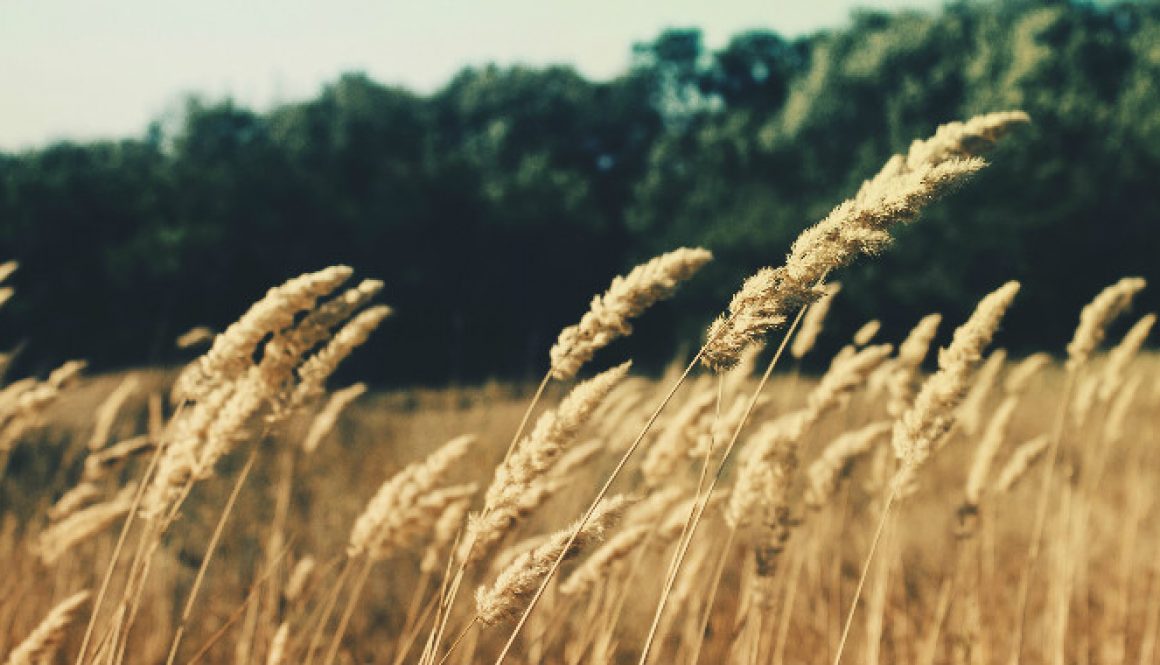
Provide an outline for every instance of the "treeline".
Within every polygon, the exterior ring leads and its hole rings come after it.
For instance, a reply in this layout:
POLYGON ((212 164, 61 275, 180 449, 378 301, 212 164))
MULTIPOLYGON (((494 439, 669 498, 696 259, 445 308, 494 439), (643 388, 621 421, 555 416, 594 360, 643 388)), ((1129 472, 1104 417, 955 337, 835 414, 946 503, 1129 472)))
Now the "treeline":
MULTIPOLYGON (((387 282, 384 299, 399 312, 360 354, 359 376, 399 383, 539 375, 556 331, 577 317, 614 274, 658 252, 682 245, 706 245, 718 259, 672 303, 651 313, 619 351, 656 364, 693 342, 745 275, 762 265, 779 263, 795 235, 847 196, 888 157, 945 122, 992 110, 1023 108, 1035 123, 998 153, 984 176, 906 229, 886 256, 846 271, 829 343, 871 316, 883 319, 886 334, 901 335, 921 314, 938 309, 957 321, 981 295, 1009 278, 1025 285, 999 342, 1013 348, 1063 344, 1083 301, 1124 273, 1160 279, 1160 7, 1156 3, 1101 5, 1054 2, 952 3, 937 14, 857 12, 845 28, 791 40, 765 30, 738 34, 721 50, 708 52, 697 30, 671 30, 633 49, 632 68, 614 81, 592 83, 566 67, 465 69, 437 93, 424 97, 351 73, 325 88, 317 98, 260 114, 228 102, 189 101, 181 118, 153 124, 143 137, 114 142, 60 144, 17 155, 0 155, 0 258, 20 260, 16 298, 0 311, 0 337, 8 345, 25 340, 24 362, 35 368, 65 357, 86 357, 99 367, 181 360, 172 339, 193 325, 225 326, 269 286, 297 273, 340 261, 387 282)), ((1154 289, 1143 306, 1160 306, 1154 289)))

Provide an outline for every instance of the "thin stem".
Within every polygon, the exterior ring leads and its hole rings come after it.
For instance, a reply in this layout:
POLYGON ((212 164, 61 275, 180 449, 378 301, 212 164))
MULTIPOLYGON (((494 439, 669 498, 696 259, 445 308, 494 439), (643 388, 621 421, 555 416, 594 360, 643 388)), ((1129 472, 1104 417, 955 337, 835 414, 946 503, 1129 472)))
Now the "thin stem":
MULTIPOLYGON (((806 309, 801 307, 790 326, 786 331, 774 355, 771 359, 758 385, 750 398, 745 411, 727 446, 706 494, 705 500, 698 502, 697 510, 688 535, 677 553, 674 566, 675 571, 679 571, 689 546, 702 517, 710 496, 723 476, 729 458, 765 386, 768 382, 776 365, 801 321, 806 309)), ((676 574, 674 574, 667 584, 657 608, 651 628, 645 642, 639 662, 642 665, 646 663, 662 615, 666 606, 676 574)))
POLYGON ((439 660, 438 665, 443 665, 459 645, 473 627, 478 623, 479 618, 477 614, 462 630, 460 633, 450 646, 446 654, 439 660))
POLYGON ((795 553, 794 562, 790 570, 789 577, 786 581, 787 586, 785 599, 781 611, 772 661, 772 665, 779 665, 783 664, 784 651, 787 639, 801 571, 805 561, 805 554, 800 546, 795 553))
POLYGON ((304 660, 307 665, 312 662, 314 653, 318 647, 323 633, 339 596, 351 569, 352 559, 347 557, 330 593, 323 602, 320 612, 319 622, 312 634, 311 640, 308 645, 304 660))
POLYGON ((146 584, 153 562, 153 557, 160 545, 160 535, 150 539, 148 547, 144 550, 145 556, 142 562, 140 575, 125 616, 124 626, 120 638, 120 645, 115 651, 116 657, 112 663, 124 663, 123 656, 128 646, 129 636, 139 611, 146 584))
POLYGON ((449 617, 449 594, 454 592, 450 585, 456 585, 461 581, 465 566, 462 561, 456 578, 453 582, 450 572, 456 557, 464 531, 461 527, 455 538, 449 551, 447 560, 439 587, 434 624, 418 660, 421 665, 428 662, 437 642, 441 640, 443 630, 449 617), (447 608, 448 614, 443 614, 447 608))
POLYGON ((270 563, 262 574, 253 584, 242 604, 231 614, 223 624, 198 650, 185 665, 194 665, 205 655, 239 618, 256 596, 258 590, 261 586, 277 569, 276 564, 281 561, 290 550, 288 543, 270 563))
POLYGON ((421 626, 424 625, 431 614, 437 606, 438 598, 433 597, 426 605, 419 614, 414 627, 409 631, 404 632, 393 661, 393 665, 401 665, 405 659, 407 654, 414 643, 419 634, 421 626))
POLYGON ((526 409, 516 430, 510 442, 502 462, 506 463, 513 452, 529 421, 534 409, 544 394, 545 390, 551 379, 551 373, 550 370, 545 373, 536 390, 531 401, 526 409))
POLYGON ((937 654, 941 631, 941 627, 947 616, 950 608, 956 580, 954 575, 949 575, 941 584, 930 631, 924 642, 919 645, 918 665, 933 665, 937 654))
POLYGON ((1041 544, 1045 528, 1050 496, 1050 491, 1068 410, 1077 381, 1078 369, 1067 373, 1063 397, 1058 408, 1052 434, 1052 438, 1043 473, 1032 532, 1031 542, 1021 575, 1017 598, 1015 618, 1015 636, 1009 663, 1016 665, 1021 661, 1027 608, 1031 579, 1040 554, 1041 544))
MULTIPOLYGON (((445 577, 440 596, 440 602, 436 616, 436 625, 423 655, 420 659, 421 663, 427 661, 427 653, 430 652, 432 659, 437 653, 447 626, 452 606, 462 584, 468 561, 465 556, 460 562, 454 577, 445 577), (451 580, 450 587, 446 585, 447 579, 451 580)), ((551 370, 549 369, 542 378, 531 400, 526 409, 505 453, 501 466, 507 462, 514 451, 526 427, 535 408, 542 397, 551 379, 551 370)), ((485 518, 491 509, 491 505, 485 505, 480 513, 485 518)), ((475 543, 475 536, 473 536, 465 551, 470 552, 475 543)), ((451 549, 452 558, 458 548, 451 549)))
POLYGON ((354 583, 349 595, 347 604, 342 614, 337 628, 323 663, 329 665, 333 663, 337 655, 341 642, 361 593, 368 579, 375 561, 368 556, 354 583))
POLYGON ((692 654, 688 661, 692 665, 696 665, 703 645, 705 632, 709 621, 723 574, 724 568, 730 557, 732 546, 736 533, 736 528, 730 528, 726 541, 722 548, 722 553, 714 571, 709 591, 706 597, 706 603, 701 617, 698 621, 698 630, 696 634, 696 641, 692 650, 692 654))
MULTIPOLYGON (((273 493, 274 505, 273 517, 265 553, 267 562, 271 561, 286 537, 286 527, 291 509, 296 464, 299 446, 286 446, 279 457, 281 477, 273 493)), ((282 593, 282 585, 279 576, 275 570, 271 577, 271 583, 264 587, 265 592, 260 600, 261 614, 249 634, 245 638, 253 642, 259 634, 268 634, 276 631, 279 609, 278 600, 282 593)))
POLYGON ((706 347, 702 347, 691 361, 646 423, 643 429, 624 453, 587 510, 573 529, 570 538, 544 577, 544 579, 517 623, 496 661, 496 665, 502 663, 522 628, 544 592, 553 576, 560 566, 565 556, 571 549, 580 532, 594 513, 599 504, 607 494, 610 488, 639 446, 661 413, 684 382, 703 354, 706 347))
POLYGON ((618 624, 631 590, 631 584, 639 571, 651 545, 654 533, 649 534, 648 538, 642 543, 621 583, 621 587, 615 595, 611 606, 612 610, 607 616, 605 625, 609 636, 618 624))
POLYGON ((234 485, 216 525, 200 567, 192 585, 188 598, 182 613, 179 626, 172 642, 166 665, 173 665, 181 640, 183 636, 195 602, 205 578, 206 573, 222 536, 226 522, 234 506, 242 488, 255 462, 257 453, 255 448, 250 454, 234 485))
POLYGON ((430 582, 431 574, 428 570, 423 570, 415 588, 412 593, 404 619, 403 625, 400 631, 400 635, 409 635, 416 626, 420 610, 426 608, 423 604, 423 598, 430 582))
POLYGON ((127 541, 128 535, 135 520, 136 512, 139 507, 151 475, 157 464, 164 446, 158 445, 134 494, 133 500, 126 515, 125 520, 105 571, 92 609, 91 614, 75 664, 82 665, 95 628, 98 615, 111 583, 118 559, 127 541))
MULTIPOLYGON (((674 584, 683 555, 683 551, 689 546, 688 542, 691 538, 691 528, 702 500, 708 501, 708 494, 702 499, 702 494, 707 476, 708 470, 715 444, 716 431, 720 416, 721 404, 723 400, 723 376, 718 374, 717 392, 714 418, 710 432, 709 445, 702 463, 693 503, 679 537, 677 550, 670 562, 667 572, 662 594, 662 598, 666 597, 674 584)), ((652 636, 658 632, 661 615, 658 611, 650 630, 649 637, 651 642, 652 636)), ((665 634, 671 626, 666 624, 665 634)))
POLYGON ((891 491, 884 505, 881 517, 878 524, 853 597, 834 658, 833 665, 839 665, 851 629, 858 604, 868 573, 884 531, 891 508, 896 498, 897 492, 897 487, 896 483, 891 483, 891 491))

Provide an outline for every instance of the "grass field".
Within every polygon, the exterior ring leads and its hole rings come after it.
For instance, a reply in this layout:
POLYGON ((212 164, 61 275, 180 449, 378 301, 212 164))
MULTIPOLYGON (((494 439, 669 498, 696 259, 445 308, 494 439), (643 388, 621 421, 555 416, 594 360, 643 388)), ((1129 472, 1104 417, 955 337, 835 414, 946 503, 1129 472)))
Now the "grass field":
MULTIPOLYGON (((261 463, 239 497, 185 642, 198 647, 234 617, 205 662, 227 662, 248 650, 251 662, 262 662, 280 622, 307 627, 312 608, 337 572, 325 564, 342 555, 351 525, 380 483, 457 433, 478 435, 472 463, 458 467, 448 481, 488 483, 532 390, 497 385, 486 388, 367 394, 348 409, 314 454, 305 456, 298 447, 310 417, 299 416, 259 443, 261 463), (295 603, 283 598, 289 572, 306 557, 319 562, 315 580, 295 603), (287 547, 276 573, 264 578, 259 595, 245 604, 254 580, 265 576, 271 542, 287 547), (283 468, 292 461, 295 469, 286 516, 276 523, 283 468)), ((1096 406, 1082 424, 1069 426, 1029 612, 1027 662, 1053 662, 1062 648, 1067 662, 1153 662, 1160 596, 1154 490, 1160 479, 1154 412, 1160 403, 1159 359, 1146 355, 1132 365, 1136 397, 1124 417, 1122 438, 1109 439, 1107 404, 1096 406), (1107 455, 1100 482, 1089 477, 1093 458, 1107 455)), ((1015 596, 1029 542, 1038 467, 1011 491, 984 499, 973 538, 961 538, 958 511, 978 437, 960 430, 901 511, 868 582, 865 612, 855 620, 851 658, 859 662, 1004 662, 1011 648, 1015 596)), ((663 651, 665 658, 686 652, 700 632, 714 569, 723 564, 725 572, 708 615, 702 662, 723 662, 738 645, 739 608, 760 581, 770 604, 761 611, 769 652, 786 663, 825 662, 835 643, 875 525, 882 482, 872 453, 855 465, 835 498, 819 511, 794 501, 795 528, 770 580, 757 580, 752 545, 719 551, 725 525, 719 511, 710 511, 704 536, 694 543, 663 651)), ((5 651, 73 590, 97 587, 117 536, 117 524, 78 544, 56 565, 42 565, 31 550, 52 503, 79 478, 93 422, 88 416, 124 375, 83 379, 45 413, 45 424, 20 445, 6 477, 2 558, 7 586, 0 615, 5 651)), ((231 459, 219 476, 199 487, 157 558, 130 647, 131 662, 163 661, 175 628, 177 607, 189 591, 217 517, 241 464, 231 459)), ((636 379, 618 390, 580 436, 605 445, 510 541, 560 528, 582 510, 594 488, 646 416, 659 382, 636 379), (599 418, 624 404, 637 405, 610 423, 599 418)), ((416 570, 423 552, 416 550, 376 566, 346 636, 351 662, 389 662, 420 576, 399 571, 416 570)), ((674 545, 649 547, 613 567, 598 597, 632 589, 612 636, 625 663, 638 650, 660 591, 661 573, 674 545)), ((563 661, 608 599, 549 598, 529 635, 549 631, 542 647, 546 661, 563 661)), ((1053 365, 1031 380, 1007 429, 998 464, 1019 444, 1050 429, 1064 372, 1053 365)), ((835 435, 881 417, 882 403, 864 388, 802 444, 805 467, 835 435)), ((141 372, 138 392, 120 410, 112 439, 125 439, 147 429, 146 392, 164 387, 166 372, 141 372)), ((767 389, 769 414, 792 411, 816 380, 780 375, 767 389)), ((700 461, 687 457, 679 463, 672 483, 693 491, 700 461)), ((480 633, 478 653, 493 653, 503 629, 480 633)), ((107 491, 140 473, 140 461, 108 481, 107 491)), ((703 378, 677 397, 681 402, 715 386, 703 378)), ((984 420, 1005 397, 997 384, 984 404, 984 420)), ((80 635, 74 629, 65 644, 75 653, 80 635)), ((888 453, 887 440, 877 441, 878 455, 888 453)), ((624 487, 638 484, 631 472, 624 487)), ((738 395, 755 383, 737 385, 738 395)), ((666 432, 664 418, 653 429, 666 432)))
POLYGON ((889 229, 986 164, 975 155, 1027 117, 1005 112, 950 125, 893 160, 854 197, 800 237, 783 267, 758 270, 708 330, 702 348, 654 378, 601 362, 599 351, 712 258, 707 250, 679 248, 618 277, 553 347, 542 383, 382 393, 326 386, 333 372, 392 312, 375 302, 382 285, 373 279, 346 285, 353 271, 341 265, 296 277, 266 294, 186 367, 88 376, 73 362, 45 376, 9 380, 0 391, 0 652, 12 663, 727 663, 1154 663, 1160 631, 1160 565, 1154 488, 1160 480, 1155 413, 1160 401, 1160 358, 1140 352, 1156 318, 1130 307, 1145 281, 1127 277, 1092 297, 1067 348, 1015 359, 990 344, 1008 308, 1018 306, 1018 283, 997 286, 963 322, 926 316, 905 339, 878 339, 876 324, 865 325, 815 376, 796 369, 813 357, 827 308, 843 306, 829 273, 890 245, 889 229))

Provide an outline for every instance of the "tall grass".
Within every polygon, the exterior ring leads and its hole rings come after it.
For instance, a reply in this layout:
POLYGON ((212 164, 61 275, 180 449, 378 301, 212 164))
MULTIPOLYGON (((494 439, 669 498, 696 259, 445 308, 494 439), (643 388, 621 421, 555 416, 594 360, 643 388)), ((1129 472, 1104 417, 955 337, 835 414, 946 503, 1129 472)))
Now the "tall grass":
POLYGON ((1020 360, 986 350, 1018 288, 1013 282, 986 296, 938 355, 935 374, 922 373, 942 317, 929 314, 902 340, 882 339, 877 321, 868 322, 816 379, 777 364, 787 347, 798 361, 826 338, 825 313, 844 304, 829 278, 854 259, 887 250, 893 229, 986 165, 978 155, 1027 118, 1001 112, 946 126, 891 160, 849 200, 799 237, 782 267, 758 269, 709 328, 701 348, 658 380, 631 376, 628 362, 570 382, 656 300, 670 297, 711 258, 705 249, 680 249, 647 262, 614 283, 558 341, 535 390, 495 385, 472 389, 368 394, 360 384, 327 393, 328 378, 391 313, 373 302, 384 286, 372 279, 342 290, 353 271, 338 265, 275 286, 185 369, 87 377, 78 363, 0 387, 0 453, 6 470, 0 534, 0 651, 11 662, 138 663, 645 663, 988 663, 1151 663, 1160 626, 1160 589, 1155 522, 1157 359, 1141 352, 1155 319, 1144 315, 1104 357, 1098 352, 1144 282, 1126 278, 1085 308, 1064 364, 1042 353, 1020 360), (759 348, 774 341, 773 360, 759 368, 759 348))

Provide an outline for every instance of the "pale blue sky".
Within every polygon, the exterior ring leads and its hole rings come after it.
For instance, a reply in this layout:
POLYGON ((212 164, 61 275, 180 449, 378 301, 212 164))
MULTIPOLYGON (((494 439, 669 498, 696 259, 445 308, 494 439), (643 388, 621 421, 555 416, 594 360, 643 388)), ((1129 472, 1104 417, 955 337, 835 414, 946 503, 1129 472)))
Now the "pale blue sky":
POLYGON ((631 43, 652 38, 667 26, 701 26, 710 47, 720 46, 734 33, 759 26, 793 36, 843 24, 854 6, 934 9, 940 0, 810 0, 806 2, 739 0, 593 0, 583 1, 517 0, 428 0, 403 3, 392 0, 334 0, 327 2, 292 0, 197 0, 179 3, 155 0, 0 0, 0 150, 19 150, 57 139, 84 139, 139 135, 149 121, 177 107, 182 94, 194 92, 213 98, 228 96, 260 110, 277 102, 307 98, 343 71, 362 70, 377 80, 429 93, 466 64, 569 63, 590 78, 605 79, 626 69, 631 43))

